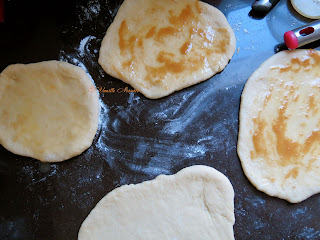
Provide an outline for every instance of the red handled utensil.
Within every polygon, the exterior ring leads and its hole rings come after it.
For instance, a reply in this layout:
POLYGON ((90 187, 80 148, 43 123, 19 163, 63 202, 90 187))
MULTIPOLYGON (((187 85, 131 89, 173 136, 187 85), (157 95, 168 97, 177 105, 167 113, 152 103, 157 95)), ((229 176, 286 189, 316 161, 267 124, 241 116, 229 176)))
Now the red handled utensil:
POLYGON ((284 35, 284 41, 286 45, 289 49, 295 49, 302 46, 310 43, 320 39, 320 20, 318 20, 311 23, 290 31, 287 31, 284 35))

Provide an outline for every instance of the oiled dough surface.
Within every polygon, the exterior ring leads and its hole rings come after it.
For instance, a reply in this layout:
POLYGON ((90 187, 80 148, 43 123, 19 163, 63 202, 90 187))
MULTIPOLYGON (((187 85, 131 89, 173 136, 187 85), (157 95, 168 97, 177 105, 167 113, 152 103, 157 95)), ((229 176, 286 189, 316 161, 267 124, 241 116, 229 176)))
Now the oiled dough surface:
POLYGON ((240 127, 238 143, 238 153, 245 173, 251 182, 260 190, 270 195, 285 199, 294 203, 301 201, 320 191, 320 88, 320 52, 315 50, 292 50, 281 52, 271 57, 254 72, 246 84, 241 98, 240 117, 240 127))
POLYGON ((234 53, 236 41, 233 31, 223 13, 211 5, 197 0, 163 0, 159 1, 149 0, 125 0, 121 6, 113 22, 108 29, 101 46, 99 60, 100 65, 109 74, 129 84, 148 98, 160 98, 168 95, 173 92, 205 80, 224 69, 234 53))

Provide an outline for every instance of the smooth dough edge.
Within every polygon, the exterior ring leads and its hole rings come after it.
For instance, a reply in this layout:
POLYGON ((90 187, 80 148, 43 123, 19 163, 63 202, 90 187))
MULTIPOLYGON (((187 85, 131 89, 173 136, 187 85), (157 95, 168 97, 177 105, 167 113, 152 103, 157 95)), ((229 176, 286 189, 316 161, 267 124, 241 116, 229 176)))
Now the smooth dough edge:
MULTIPOLYGON (((57 156, 52 157, 52 155, 48 158, 35 158, 44 162, 59 162, 67 160, 73 157, 77 156, 89 148, 92 144, 94 138, 96 134, 98 127, 98 120, 100 111, 99 96, 96 90, 90 93, 85 100, 87 105, 90 105, 90 119, 91 119, 89 128, 86 135, 83 139, 82 145, 74 148, 72 152, 67 155, 63 157, 57 156)), ((89 91, 90 86, 94 85, 93 81, 85 71, 81 68, 72 64, 65 62, 53 60, 48 60, 50 61, 45 61, 36 63, 22 64, 13 64, 6 67, 0 74, 0 83, 2 87, 0 89, 0 102, 1 100, 1 94, 6 88, 9 84, 5 84, 6 79, 8 79, 7 74, 8 73, 15 69, 33 67, 38 65, 46 67, 47 65, 56 64, 56 68, 64 68, 75 73, 76 76, 78 76, 79 83, 83 85, 83 87, 89 91)), ((17 148, 6 142, 1 133, 0 138, 0 144, 9 151, 15 154, 22 156, 34 158, 33 154, 24 153, 26 152, 24 148, 17 148)))
POLYGON ((104 37, 102 41, 101 46, 99 53, 99 57, 98 62, 107 74, 124 82, 129 85, 138 90, 145 96, 151 99, 158 99, 169 95, 175 92, 197 84, 207 80, 224 70, 233 56, 236 48, 236 40, 234 32, 228 21, 226 17, 220 10, 213 6, 207 3, 200 1, 198 2, 213 16, 218 15, 219 22, 223 24, 228 31, 230 35, 230 40, 227 52, 223 56, 222 54, 221 62, 218 66, 218 70, 211 68, 209 73, 197 78, 192 81, 173 89, 157 94, 151 89, 141 88, 141 86, 137 83, 121 77, 119 75, 115 70, 111 68, 111 65, 108 59, 114 58, 116 56, 108 56, 109 46, 113 46, 113 40, 111 36, 117 33, 118 26, 123 19, 123 13, 129 8, 132 1, 125 0, 119 9, 113 21, 108 28, 104 37))
MULTIPOLYGON (((113 202, 121 193, 131 189, 133 186, 137 190, 147 188, 156 184, 161 183, 165 183, 171 181, 175 181, 181 179, 195 179, 200 178, 205 179, 209 179, 214 182, 215 187, 222 191, 225 197, 225 202, 227 207, 223 207, 223 209, 228 209, 230 206, 230 212, 226 212, 225 218, 230 219, 230 224, 234 225, 235 221, 234 212, 234 191, 231 183, 225 175, 214 168, 202 165, 194 165, 183 169, 172 175, 158 175, 155 179, 136 184, 124 185, 117 188, 113 190, 106 195, 99 201, 86 218, 81 225, 78 235, 79 240, 83 239, 82 235, 88 235, 88 229, 92 223, 90 218, 97 210, 103 208, 103 206, 107 206, 109 202, 113 202)), ((225 229, 225 231, 230 230, 232 233, 228 233, 233 235, 233 230, 231 229, 225 229)))

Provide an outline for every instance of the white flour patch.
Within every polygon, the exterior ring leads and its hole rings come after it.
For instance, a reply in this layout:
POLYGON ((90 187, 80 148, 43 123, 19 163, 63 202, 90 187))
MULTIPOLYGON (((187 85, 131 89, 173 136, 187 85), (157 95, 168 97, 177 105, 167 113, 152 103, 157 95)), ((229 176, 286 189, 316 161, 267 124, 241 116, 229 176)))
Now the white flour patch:
POLYGON ((161 174, 168 175, 172 173, 168 170, 164 170, 164 169, 159 167, 153 166, 140 167, 134 164, 129 164, 130 170, 142 172, 142 173, 150 176, 154 176, 163 175, 161 174))
POLYGON ((34 174, 34 170, 36 170, 32 167, 30 166, 26 166, 21 169, 21 173, 23 173, 25 177, 30 178, 28 179, 32 179, 34 174))
POLYGON ((249 201, 251 205, 255 208, 263 210, 265 207, 266 201, 263 199, 257 196, 256 196, 252 198, 245 198, 245 199, 248 203, 249 201))
MULTIPOLYGON (((100 116, 99 137, 94 144, 94 148, 113 170, 122 173, 120 181, 124 183, 136 180, 136 175, 146 174, 152 178, 160 174, 169 174, 184 162, 189 163, 190 161, 194 164, 201 163, 206 160, 208 156, 214 157, 216 152, 228 155, 230 153, 235 151, 235 141, 225 137, 230 135, 230 131, 235 132, 234 120, 223 118, 217 120, 213 110, 219 112, 221 108, 226 110, 213 96, 219 87, 208 84, 204 84, 200 90, 189 89, 180 94, 178 93, 169 98, 156 101, 143 98, 138 94, 132 93, 122 96, 127 99, 119 104, 112 101, 107 105, 103 103, 100 116), (210 119, 216 119, 212 125, 210 119)), ((120 101, 116 97, 114 101, 120 101)))
POLYGON ((296 219, 300 219, 301 217, 305 217, 306 211, 309 209, 306 207, 301 208, 297 209, 293 214, 292 212, 292 216, 296 219))
POLYGON ((36 168, 32 166, 26 166, 22 167, 20 171, 19 170, 17 174, 18 178, 17 181, 20 182, 27 181, 28 183, 27 187, 29 190, 33 186, 46 181, 50 179, 52 177, 54 177, 59 174, 58 169, 58 165, 53 163, 39 163, 39 167, 42 164, 48 165, 48 167, 45 172, 41 171, 41 168, 36 168), (40 172, 43 177, 39 178, 37 176, 40 172))
POLYGON ((77 10, 80 24, 81 24, 92 21, 94 18, 95 16, 96 18, 101 10, 101 8, 99 0, 90 0, 92 1, 88 1, 87 6, 84 6, 80 5, 80 6, 77 10))
POLYGON ((207 136, 203 138, 201 138, 197 141, 198 143, 198 144, 212 141, 214 138, 213 136, 207 136))
POLYGON ((98 63, 97 64, 99 54, 100 44, 100 40, 96 36, 90 35, 85 36, 76 43, 74 48, 73 46, 71 51, 60 50, 59 59, 57 60, 67 62, 73 64, 82 68, 90 75, 92 74, 97 80, 104 77, 105 73, 98 63), (89 68, 93 72, 89 73, 89 68))
POLYGON ((245 217, 247 214, 246 209, 245 209, 242 207, 236 206, 235 208, 235 212, 236 216, 240 216, 245 217))
POLYGON ((81 56, 87 56, 88 54, 88 42, 97 38, 90 36, 88 36, 86 37, 80 41, 79 47, 75 49, 78 54, 77 55, 73 54, 69 54, 62 50, 60 52, 59 61, 63 61, 72 64, 81 68, 84 69, 90 78, 94 87, 96 86, 94 81, 89 72, 86 66, 83 62, 81 58, 81 56))
POLYGON ((109 110, 102 100, 100 100, 100 110, 99 119, 98 132, 100 136, 94 146, 95 147, 96 147, 99 152, 103 154, 105 154, 108 152, 108 148, 106 144, 103 141, 103 136, 105 136, 107 131, 107 126, 109 122, 109 118, 108 116, 109 110))
POLYGON ((81 57, 82 57, 86 56, 88 52, 90 52, 89 48, 88 47, 88 46, 90 42, 91 41, 96 39, 96 37, 94 36, 89 36, 91 35, 87 36, 81 40, 78 48, 76 49, 81 57))
POLYGON ((127 100, 129 106, 133 106, 137 104, 139 104, 140 100, 140 97, 137 95, 133 93, 129 93, 129 97, 128 102, 127 100))
POLYGON ((303 230, 303 232, 298 235, 301 237, 303 238, 301 239, 319 239, 320 235, 320 231, 315 230, 314 228, 304 227, 303 230))
POLYGON ((206 146, 204 145, 192 145, 190 146, 186 146, 185 149, 186 151, 185 152, 187 157, 192 158, 199 157, 205 155, 205 154, 207 150, 206 146))
MULTIPOLYGON (((109 14, 110 14, 113 19, 116 15, 119 9, 120 5, 117 6, 119 7, 114 8, 110 8, 108 7, 109 14)), ((106 1, 106 2, 107 7, 108 6, 113 2, 109 0, 106 1)))
POLYGON ((146 156, 144 155, 148 152, 148 148, 147 144, 140 142, 138 142, 134 152, 133 158, 142 158, 146 156))
MULTIPOLYGON (((171 112, 171 117, 168 117, 169 121, 164 128, 163 132, 171 135, 179 133, 184 132, 186 128, 196 122, 196 118, 198 118, 200 114, 200 111, 204 111, 207 109, 203 106, 206 106, 208 100, 208 96, 212 92, 209 90, 200 94, 194 92, 190 96, 189 94, 189 98, 185 98, 179 105, 175 105, 174 109, 167 108, 171 110, 167 115, 171 112)), ((204 129, 198 128, 199 132, 204 129)))
POLYGON ((258 220, 254 221, 254 227, 257 231, 258 230, 262 228, 265 228, 268 224, 264 222, 260 219, 256 219, 258 220))

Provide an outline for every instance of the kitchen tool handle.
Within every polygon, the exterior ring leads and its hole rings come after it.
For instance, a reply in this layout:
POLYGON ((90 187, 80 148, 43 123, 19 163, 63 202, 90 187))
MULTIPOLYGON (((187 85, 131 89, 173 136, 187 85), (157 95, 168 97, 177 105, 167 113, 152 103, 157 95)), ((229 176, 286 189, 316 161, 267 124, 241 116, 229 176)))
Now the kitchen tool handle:
POLYGON ((320 20, 318 20, 311 23, 287 32, 284 35, 284 41, 288 48, 290 49, 294 49, 313 42, 320 39, 320 20))
POLYGON ((252 5, 252 11, 262 13, 266 13, 275 5, 280 1, 278 0, 256 0, 252 5))

